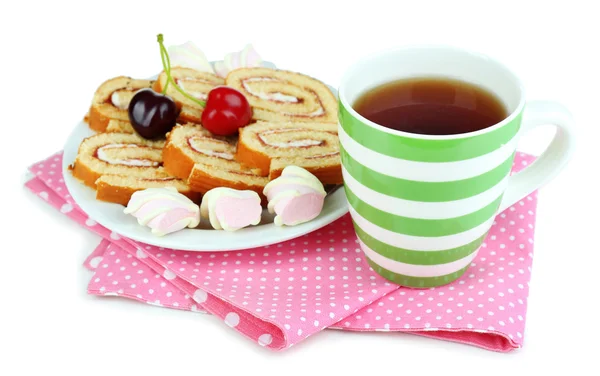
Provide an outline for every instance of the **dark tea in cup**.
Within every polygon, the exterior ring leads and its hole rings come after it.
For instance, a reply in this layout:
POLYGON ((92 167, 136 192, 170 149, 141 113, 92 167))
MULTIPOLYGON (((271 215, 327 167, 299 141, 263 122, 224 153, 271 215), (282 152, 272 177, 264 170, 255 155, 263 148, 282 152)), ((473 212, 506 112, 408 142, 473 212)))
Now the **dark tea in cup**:
POLYGON ((472 132, 487 128, 498 123, 506 118, 508 114, 504 105, 496 95, 481 87, 467 82, 448 78, 430 77, 421 77, 404 79, 387 83, 369 90, 357 99, 353 107, 360 115, 377 124, 396 130, 415 134, 438 135, 452 135, 472 132))

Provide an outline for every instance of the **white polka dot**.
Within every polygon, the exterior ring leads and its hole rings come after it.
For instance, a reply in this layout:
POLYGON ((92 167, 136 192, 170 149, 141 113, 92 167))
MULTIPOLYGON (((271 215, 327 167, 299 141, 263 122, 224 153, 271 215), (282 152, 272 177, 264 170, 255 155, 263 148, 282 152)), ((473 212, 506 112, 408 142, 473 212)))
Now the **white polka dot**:
POLYGON ((102 256, 99 256, 92 258, 89 262, 90 267, 95 268, 97 268, 99 264, 103 259, 103 257, 102 256))
POLYGON ((91 227, 96 225, 97 223, 96 221, 90 218, 88 218, 85 223, 87 226, 91 227))
POLYGON ((141 249, 137 249, 136 252, 136 257, 140 259, 142 259, 147 258, 147 254, 143 251, 141 249))
POLYGON ((111 239, 115 240, 119 240, 122 238, 119 235, 114 232, 111 232, 110 237, 111 239))
POLYGON ((206 292, 200 289, 198 289, 194 292, 193 299, 193 300, 197 302, 198 303, 203 303, 207 301, 208 296, 206 292))
POLYGON ((177 277, 175 273, 170 270, 168 270, 166 269, 163 273, 163 277, 168 280, 172 280, 176 278, 177 277))
POLYGON ((259 345, 264 346, 271 344, 272 340, 272 335, 270 334, 261 334, 263 335, 259 336, 258 341, 259 345))
POLYGON ((61 213, 65 214, 71 212, 73 210, 73 206, 71 204, 67 203, 66 203, 62 205, 60 209, 61 213))
POLYGON ((224 321, 228 326, 233 327, 237 326, 239 324, 240 320, 240 318, 238 314, 234 312, 229 312, 225 317, 224 321))
POLYGON ((45 191, 43 191, 38 194, 38 195, 45 200, 48 200, 49 196, 47 192, 45 191))

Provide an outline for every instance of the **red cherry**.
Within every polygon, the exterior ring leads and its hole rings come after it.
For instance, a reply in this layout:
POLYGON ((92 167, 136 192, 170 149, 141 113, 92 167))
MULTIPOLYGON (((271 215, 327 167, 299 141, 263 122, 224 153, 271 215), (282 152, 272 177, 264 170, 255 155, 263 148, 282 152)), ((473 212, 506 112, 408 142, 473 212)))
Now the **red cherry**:
POLYGON ((229 136, 237 133, 238 129, 249 124, 252 117, 252 110, 247 100, 243 94, 233 88, 225 86, 219 86, 209 91, 205 107, 201 117, 201 122, 203 126, 213 134, 223 136, 229 136))

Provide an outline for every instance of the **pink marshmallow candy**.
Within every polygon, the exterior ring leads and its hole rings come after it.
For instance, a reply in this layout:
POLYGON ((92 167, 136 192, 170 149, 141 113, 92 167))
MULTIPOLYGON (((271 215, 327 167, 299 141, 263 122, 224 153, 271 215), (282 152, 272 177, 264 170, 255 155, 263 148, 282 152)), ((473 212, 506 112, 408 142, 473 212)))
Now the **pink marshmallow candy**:
POLYGON ((252 45, 248 44, 244 49, 238 52, 230 53, 226 55, 223 61, 219 61, 214 64, 215 73, 219 76, 225 78, 230 71, 240 68, 249 67, 258 67, 262 66, 262 59, 255 50, 252 45))
POLYGON ((273 180, 266 185, 263 192, 268 200, 268 209, 270 213, 275 213, 274 224, 278 226, 291 226, 310 221, 318 216, 322 210, 326 193, 322 184, 313 174, 302 168, 295 166, 288 166, 283 171, 281 176, 273 180))
POLYGON ((252 191, 242 191, 224 187, 219 187, 208 191, 203 197, 201 205, 201 213, 202 217, 208 218, 212 227, 217 230, 236 231, 242 228, 260 223, 262 211, 261 200, 257 193, 252 191))
POLYGON ((196 227, 200 222, 200 212, 199 207, 188 198, 172 187, 167 187, 163 188, 150 188, 140 191, 134 193, 124 211, 125 214, 130 214, 137 218, 139 224, 147 226, 151 229, 153 234, 160 236, 181 230, 187 227, 192 228, 196 227))

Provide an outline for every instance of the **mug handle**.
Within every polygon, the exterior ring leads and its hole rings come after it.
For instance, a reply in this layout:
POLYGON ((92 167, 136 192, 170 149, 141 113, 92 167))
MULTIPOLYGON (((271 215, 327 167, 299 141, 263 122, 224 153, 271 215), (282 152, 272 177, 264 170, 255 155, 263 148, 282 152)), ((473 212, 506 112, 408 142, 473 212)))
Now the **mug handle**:
POLYGON ((531 101, 525 106, 519 137, 523 134, 538 126, 545 125, 554 125, 557 129, 555 136, 545 151, 528 167, 510 177, 498 211, 500 213, 554 178, 566 164, 569 160, 575 148, 574 120, 569 111, 560 103, 549 101, 531 101))

